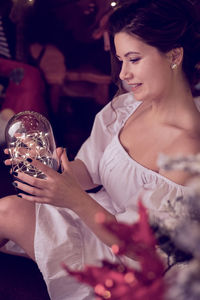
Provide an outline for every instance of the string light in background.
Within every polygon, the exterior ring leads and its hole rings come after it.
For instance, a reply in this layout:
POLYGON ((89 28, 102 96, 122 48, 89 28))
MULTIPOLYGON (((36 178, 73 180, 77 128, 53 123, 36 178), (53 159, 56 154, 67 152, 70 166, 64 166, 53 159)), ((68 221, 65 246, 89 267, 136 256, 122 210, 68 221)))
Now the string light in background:
POLYGON ((27 0, 28 3, 32 5, 34 4, 35 0, 27 0))
POLYGON ((114 8, 117 4, 117 2, 113 1, 111 3, 112 8, 113 6, 114 8))

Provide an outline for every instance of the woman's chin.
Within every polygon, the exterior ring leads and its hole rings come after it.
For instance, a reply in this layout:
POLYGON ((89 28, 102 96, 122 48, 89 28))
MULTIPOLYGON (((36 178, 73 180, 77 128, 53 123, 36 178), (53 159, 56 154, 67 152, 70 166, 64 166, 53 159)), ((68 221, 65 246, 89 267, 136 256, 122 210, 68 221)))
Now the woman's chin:
POLYGON ((143 101, 143 98, 135 93, 133 91, 132 93, 133 95, 135 100, 138 101, 143 101))

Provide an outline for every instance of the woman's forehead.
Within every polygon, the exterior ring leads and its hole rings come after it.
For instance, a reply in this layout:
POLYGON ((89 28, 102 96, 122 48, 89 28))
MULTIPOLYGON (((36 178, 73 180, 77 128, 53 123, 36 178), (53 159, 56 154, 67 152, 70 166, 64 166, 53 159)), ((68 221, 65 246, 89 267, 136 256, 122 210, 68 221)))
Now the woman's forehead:
POLYGON ((132 54, 130 55, 139 54, 152 53, 157 52, 157 49, 156 48, 149 45, 140 39, 138 36, 129 34, 124 32, 119 32, 121 33, 117 33, 114 38, 114 42, 117 56, 118 55, 120 55, 120 53, 126 56, 132 54))

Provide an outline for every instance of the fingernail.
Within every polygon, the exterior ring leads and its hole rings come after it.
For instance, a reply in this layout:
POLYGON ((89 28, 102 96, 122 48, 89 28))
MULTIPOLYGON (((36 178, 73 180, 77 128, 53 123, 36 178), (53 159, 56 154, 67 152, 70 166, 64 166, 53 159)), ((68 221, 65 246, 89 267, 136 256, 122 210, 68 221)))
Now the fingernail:
POLYGON ((14 171, 13 170, 12 174, 17 177, 18 175, 18 173, 14 171))
POLYGON ((22 196, 18 194, 17 193, 17 197, 22 198, 22 196))
POLYGON ((31 163, 32 161, 32 159, 31 158, 27 158, 26 160, 31 163))
POLYGON ((12 184, 15 188, 16 187, 18 186, 17 182, 12 182, 12 184))

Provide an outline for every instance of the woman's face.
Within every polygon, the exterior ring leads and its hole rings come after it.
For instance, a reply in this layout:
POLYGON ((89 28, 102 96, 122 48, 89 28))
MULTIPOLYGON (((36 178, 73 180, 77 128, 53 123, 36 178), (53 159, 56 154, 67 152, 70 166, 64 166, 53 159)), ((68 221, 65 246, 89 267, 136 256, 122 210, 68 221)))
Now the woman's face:
POLYGON ((169 95, 172 87, 172 72, 170 59, 169 55, 159 52, 156 48, 149 45, 140 40, 137 36, 133 36, 128 34, 124 32, 121 32, 116 34, 114 39, 117 59, 122 62, 121 71, 119 77, 127 83, 133 92, 136 100, 141 101, 151 100, 155 101, 160 100, 164 97, 169 95))

